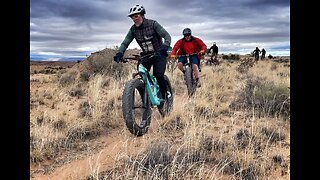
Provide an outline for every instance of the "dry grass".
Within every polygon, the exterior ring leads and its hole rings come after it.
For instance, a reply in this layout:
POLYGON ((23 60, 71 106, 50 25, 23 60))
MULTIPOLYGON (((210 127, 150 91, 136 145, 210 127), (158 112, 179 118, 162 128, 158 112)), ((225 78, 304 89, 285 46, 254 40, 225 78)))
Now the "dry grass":
MULTIPOLYGON (((84 81, 81 77, 80 72, 73 69, 62 74, 32 75, 30 93, 30 160, 33 168, 37 166, 43 168, 46 174, 54 173, 56 168, 63 166, 76 159, 88 157, 89 169, 83 179, 290 179, 290 66, 290 62, 261 61, 244 71, 238 71, 240 61, 231 62, 222 60, 220 66, 202 66, 202 86, 192 98, 188 98, 182 74, 178 69, 168 74, 174 89, 175 97, 173 111, 162 119, 154 108, 150 131, 144 136, 137 138, 131 135, 126 129, 123 121, 121 109, 121 97, 124 84, 131 76, 134 67, 129 64, 121 65, 126 68, 126 72, 114 70, 119 78, 113 78, 110 74, 105 72, 92 74, 84 81), (117 151, 113 157, 113 163, 106 166, 105 154, 112 151, 96 142, 111 132, 123 144, 117 147, 117 151), (279 109, 278 104, 287 104, 279 109), (132 143, 139 144, 132 147, 132 143)), ((32 176, 37 176, 37 170, 32 168, 31 172, 32 176)))

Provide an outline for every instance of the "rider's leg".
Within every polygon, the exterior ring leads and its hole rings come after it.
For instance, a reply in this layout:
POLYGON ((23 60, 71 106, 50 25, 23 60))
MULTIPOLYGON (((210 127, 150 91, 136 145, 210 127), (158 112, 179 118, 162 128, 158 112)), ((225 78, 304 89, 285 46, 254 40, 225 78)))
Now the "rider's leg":
POLYGON ((217 61, 217 53, 214 53, 214 60, 217 61))
POLYGON ((187 61, 186 57, 179 57, 178 62, 178 67, 181 71, 181 72, 185 73, 184 67, 183 66, 186 62, 187 61))
POLYGON ((198 58, 198 56, 194 56, 190 57, 191 59, 191 60, 193 67, 194 74, 197 82, 198 86, 201 86, 200 79, 200 74, 198 66, 199 63, 200 65, 200 62, 198 58))
POLYGON ((161 94, 162 94, 163 99, 165 99, 165 95, 167 90, 166 82, 164 76, 164 72, 165 74, 167 60, 166 57, 157 57, 152 59, 153 63, 153 74, 156 78, 158 82, 161 94))

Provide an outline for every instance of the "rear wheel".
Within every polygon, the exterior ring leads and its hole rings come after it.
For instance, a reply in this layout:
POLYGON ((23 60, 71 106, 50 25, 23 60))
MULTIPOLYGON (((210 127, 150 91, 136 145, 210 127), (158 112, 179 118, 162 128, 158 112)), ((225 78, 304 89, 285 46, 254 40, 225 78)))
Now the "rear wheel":
POLYGON ((144 99, 144 93, 145 89, 144 86, 144 82, 140 79, 133 79, 129 81, 128 81, 125 86, 122 97, 122 106, 123 116, 127 127, 130 132, 136 136, 141 136, 147 132, 150 125, 151 119, 151 115, 152 113, 149 99, 148 98, 144 99))
POLYGON ((170 112, 172 111, 173 105, 173 90, 170 82, 168 77, 165 74, 164 76, 166 83, 166 90, 167 88, 166 96, 165 98, 161 97, 162 96, 161 93, 159 93, 160 97, 163 99, 165 99, 165 102, 161 103, 158 107, 157 105, 160 114, 163 116, 164 116, 170 112), (170 94, 168 98, 168 96, 168 91, 170 94))

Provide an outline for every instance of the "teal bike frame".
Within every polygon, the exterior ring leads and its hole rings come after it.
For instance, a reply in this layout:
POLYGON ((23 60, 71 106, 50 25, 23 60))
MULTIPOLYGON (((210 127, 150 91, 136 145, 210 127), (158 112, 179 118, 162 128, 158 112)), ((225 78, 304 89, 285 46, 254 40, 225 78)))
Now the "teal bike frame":
MULTIPOLYGON (((160 105, 160 104, 162 100, 158 96, 160 89, 155 76, 150 72, 140 63, 138 63, 138 73, 134 74, 134 78, 135 77, 139 74, 142 79, 145 83, 146 92, 148 92, 144 95, 149 97, 152 107, 160 105)), ((145 56, 145 57, 149 56, 150 59, 153 56, 158 55, 156 54, 151 54, 153 55, 149 55, 145 56)), ((170 92, 168 91, 167 90, 168 98, 169 98, 172 96, 170 92)), ((130 59, 137 60, 137 58, 127 58, 125 59, 130 59)), ((140 58, 141 60, 141 57, 140 58)), ((145 98, 146 100, 146 97, 145 98)))
POLYGON ((158 96, 158 94, 160 90, 159 86, 155 77, 141 64, 139 64, 139 66, 138 71, 145 83, 145 86, 149 96, 151 103, 153 106, 160 105, 161 100, 160 99, 158 96))

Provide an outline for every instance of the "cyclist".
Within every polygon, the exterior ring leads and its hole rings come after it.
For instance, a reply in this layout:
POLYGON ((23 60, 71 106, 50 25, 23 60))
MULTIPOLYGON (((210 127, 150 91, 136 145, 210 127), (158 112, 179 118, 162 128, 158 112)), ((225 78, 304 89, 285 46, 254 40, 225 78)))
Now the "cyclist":
MULTIPOLYGON (((177 41, 172 49, 171 56, 171 58, 175 59, 177 55, 183 55, 197 53, 199 54, 191 55, 190 58, 192 63, 197 85, 199 88, 201 86, 200 79, 199 67, 201 59, 203 54, 204 55, 207 49, 207 47, 203 41, 200 38, 193 36, 190 28, 185 28, 182 33, 184 37, 180 39, 177 41)), ((186 62, 187 64, 187 57, 183 56, 180 56, 178 60, 178 67, 184 74, 185 72, 183 66, 186 62)))
POLYGON ((142 64, 149 72, 153 64, 153 73, 157 80, 159 85, 160 91, 162 93, 162 97, 165 97, 165 92, 167 91, 164 76, 167 61, 166 57, 168 56, 167 51, 170 46, 171 40, 171 36, 157 21, 145 18, 146 10, 142 5, 135 5, 128 10, 128 16, 133 20, 133 24, 129 30, 125 38, 121 44, 118 51, 114 57, 114 61, 118 63, 123 60, 123 55, 130 43, 135 39, 141 48, 142 49, 141 56, 143 56, 157 52, 160 54, 148 59, 142 60, 142 64), (163 43, 162 38, 165 38, 163 43))
POLYGON ((262 47, 261 54, 261 60, 263 60, 265 58, 266 50, 263 48, 262 47))
POLYGON ((255 60, 256 61, 260 60, 259 59, 259 55, 261 52, 259 48, 257 46, 256 48, 252 53, 254 54, 255 60))
POLYGON ((213 61, 217 61, 218 49, 218 45, 217 47, 216 43, 215 41, 211 47, 210 47, 208 52, 211 53, 211 61, 213 58, 213 61))

